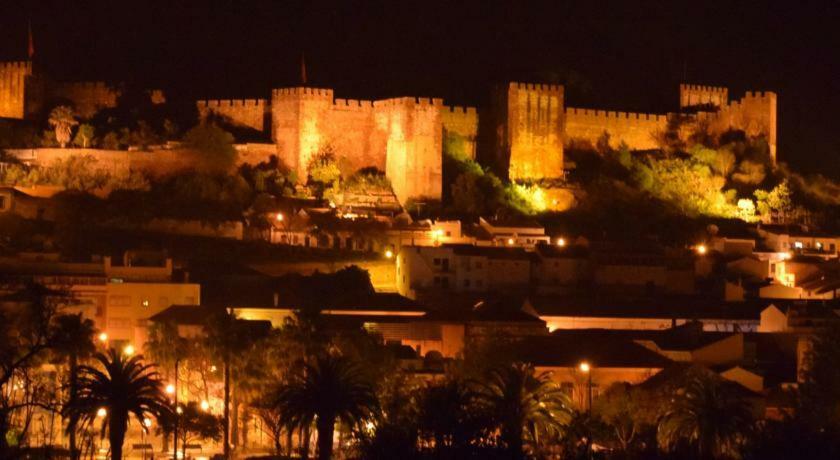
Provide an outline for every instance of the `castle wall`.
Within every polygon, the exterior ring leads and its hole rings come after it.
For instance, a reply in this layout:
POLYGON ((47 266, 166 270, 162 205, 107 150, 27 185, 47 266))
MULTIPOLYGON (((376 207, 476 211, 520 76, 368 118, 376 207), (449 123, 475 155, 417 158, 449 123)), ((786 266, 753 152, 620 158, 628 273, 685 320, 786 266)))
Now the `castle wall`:
POLYGON ((386 175, 391 182, 394 193, 403 205, 410 198, 422 198, 440 199, 442 190, 442 124, 441 113, 443 108, 442 99, 398 98, 374 102, 377 129, 387 132, 386 149, 386 175))
POLYGON ((609 143, 612 148, 618 148, 623 141, 631 150, 647 150, 659 148, 655 138, 655 133, 665 131, 667 127, 667 115, 661 115, 620 112, 575 108, 566 108, 565 113, 566 120, 565 131, 567 145, 572 142, 589 142, 592 146, 596 146, 599 139, 607 132, 609 139, 609 143))
POLYGON ((702 112, 697 114, 699 120, 705 120, 709 125, 711 132, 722 133, 731 129, 743 130, 747 136, 754 137, 762 136, 766 138, 769 145, 772 161, 776 161, 777 139, 777 95, 773 92, 747 92, 745 96, 739 100, 730 103, 715 113, 702 112))
POLYGON ((248 99, 246 100, 199 100, 196 104, 200 118, 205 119, 208 115, 213 114, 224 118, 234 125, 250 128, 259 131, 265 131, 265 117, 268 110, 266 99, 248 99))
POLYGON ((118 95, 117 91, 107 85, 103 82, 67 82, 55 84, 51 91, 52 96, 58 99, 68 99, 73 105, 75 114, 81 118, 90 118, 99 110, 103 108, 111 108, 116 107, 118 95))
POLYGON ((0 117, 7 118, 23 119, 25 114, 26 88, 26 79, 32 75, 32 67, 31 62, 0 62, 0 117))
POLYGON ((509 176, 510 180, 553 178, 563 177, 564 90, 562 86, 552 85, 517 83, 509 83, 506 94, 507 124, 505 135, 505 147, 509 154, 509 176))
POLYGON ((443 153, 458 157, 464 157, 475 160, 476 156, 476 150, 478 130, 478 115, 474 107, 467 107, 445 106, 441 112, 443 129, 443 153))
POLYGON ((703 106, 725 107, 728 103, 728 89, 724 87, 718 87, 698 85, 680 84, 680 108, 703 106))

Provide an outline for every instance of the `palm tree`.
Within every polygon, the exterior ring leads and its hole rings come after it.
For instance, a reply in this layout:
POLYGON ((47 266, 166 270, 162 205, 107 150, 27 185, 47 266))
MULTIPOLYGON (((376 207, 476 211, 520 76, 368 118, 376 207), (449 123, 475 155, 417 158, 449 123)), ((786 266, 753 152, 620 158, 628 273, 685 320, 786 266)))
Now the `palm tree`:
POLYGON ((567 396, 559 387, 551 381, 549 373, 536 374, 532 364, 515 363, 491 369, 486 379, 481 385, 478 398, 486 406, 500 431, 501 439, 510 453, 511 458, 524 458, 523 448, 526 438, 535 448, 539 443, 540 435, 552 435, 559 436, 560 428, 569 420, 571 411, 567 396))
POLYGON ((63 149, 70 142, 72 134, 72 127, 78 124, 74 117, 72 108, 67 106, 57 106, 50 113, 48 121, 50 125, 54 127, 56 139, 63 149))
POLYGON ((699 374, 692 377, 683 388, 677 390, 659 424, 657 436, 660 444, 663 448, 670 451, 687 447, 700 459, 724 458, 735 456, 754 421, 752 409, 748 401, 742 396, 743 392, 736 383, 723 380, 715 376, 699 374))
MULTIPOLYGON (((56 318, 53 335, 53 350, 62 360, 67 362, 69 370, 68 387, 68 398, 64 406, 74 406, 78 390, 78 364, 80 359, 86 359, 95 352, 95 345, 93 341, 93 335, 95 331, 94 324, 90 319, 83 319, 81 314, 63 315, 56 318)), ((78 458, 76 439, 77 430, 75 421, 71 420, 67 428, 69 439, 71 458, 74 459, 78 458)))
POLYGON ((122 460, 122 448, 130 417, 132 413, 141 425, 148 415, 159 417, 168 410, 167 402, 162 390, 162 383, 152 365, 142 363, 142 356, 125 357, 112 349, 105 355, 97 352, 95 359, 101 366, 101 370, 91 366, 79 366, 78 396, 73 405, 66 408, 65 412, 73 424, 80 420, 93 424, 98 416, 102 419, 101 433, 104 434, 107 427, 113 460, 122 460))
POLYGON ((332 458, 333 438, 336 421, 353 426, 371 417, 377 405, 377 400, 374 389, 357 364, 345 357, 326 354, 319 356, 312 364, 306 364, 290 378, 289 382, 281 387, 278 393, 277 403, 284 421, 290 428, 311 426, 314 421, 318 435, 317 443, 319 459, 327 460, 332 458))

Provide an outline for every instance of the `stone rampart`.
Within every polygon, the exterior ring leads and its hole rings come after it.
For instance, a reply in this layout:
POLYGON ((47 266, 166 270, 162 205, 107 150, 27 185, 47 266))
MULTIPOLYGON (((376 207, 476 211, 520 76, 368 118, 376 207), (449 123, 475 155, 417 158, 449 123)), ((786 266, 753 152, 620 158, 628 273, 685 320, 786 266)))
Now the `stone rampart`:
POLYGON ((658 114, 647 114, 611 111, 575 108, 567 108, 565 112, 566 122, 565 139, 567 144, 581 142, 587 142, 594 146, 605 133, 609 136, 609 143, 612 148, 618 148, 623 142, 632 150, 651 150, 659 147, 655 137, 657 133, 664 132, 667 128, 667 116, 658 114))
POLYGON ((680 84, 680 108, 703 106, 723 107, 728 104, 728 89, 724 87, 719 87, 699 85, 680 84))
POLYGON ((25 108, 26 94, 25 89, 27 77, 32 76, 32 67, 31 62, 22 61, 20 62, 0 62, 0 117, 7 118, 23 119, 25 114, 25 108))
POLYGON ((53 97, 57 99, 65 99, 70 101, 73 105, 75 114, 79 117, 84 118, 90 118, 99 110, 103 108, 111 108, 116 107, 119 92, 103 82, 66 82, 55 84, 51 91, 53 97))
POLYGON ((504 148, 509 158, 509 176, 511 180, 555 178, 563 177, 563 142, 565 125, 564 102, 564 88, 559 85, 536 84, 513 82, 506 89, 504 107, 499 108, 507 112, 504 148))
POLYGON ((443 128, 443 150, 445 154, 449 154, 458 157, 464 157, 472 159, 476 159, 476 150, 478 130, 478 115, 476 109, 471 107, 445 106, 441 112, 443 128))
POLYGON ((243 100, 199 100, 196 104, 200 119, 204 119, 211 114, 222 117, 226 121, 233 125, 253 129, 262 132, 266 130, 265 121, 268 110, 267 100, 263 99, 247 99, 243 100))

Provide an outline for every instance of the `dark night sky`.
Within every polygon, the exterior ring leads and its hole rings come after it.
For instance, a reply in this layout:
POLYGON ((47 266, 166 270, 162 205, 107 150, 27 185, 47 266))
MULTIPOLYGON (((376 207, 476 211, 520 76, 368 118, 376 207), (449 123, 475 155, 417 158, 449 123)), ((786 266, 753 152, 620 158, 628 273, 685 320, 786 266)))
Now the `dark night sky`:
POLYGON ((530 81, 562 80, 575 82, 567 85, 567 106, 663 112, 677 108, 678 84, 685 74, 688 82, 729 86, 731 95, 740 97, 745 89, 771 90, 779 92, 780 159, 804 171, 820 171, 840 178, 840 88, 834 78, 840 74, 840 3, 836 2, 637 2, 493 2, 414 2, 395 0, 328 2, 258 1, 92 1, 0 1, 0 60, 25 58, 27 18, 32 18, 38 60, 51 74, 67 79, 134 80, 185 97, 268 97, 270 87, 298 84, 300 52, 305 52, 311 84, 336 88, 337 97, 376 98, 400 95, 443 96, 449 104, 482 104, 493 83, 516 79, 530 81))

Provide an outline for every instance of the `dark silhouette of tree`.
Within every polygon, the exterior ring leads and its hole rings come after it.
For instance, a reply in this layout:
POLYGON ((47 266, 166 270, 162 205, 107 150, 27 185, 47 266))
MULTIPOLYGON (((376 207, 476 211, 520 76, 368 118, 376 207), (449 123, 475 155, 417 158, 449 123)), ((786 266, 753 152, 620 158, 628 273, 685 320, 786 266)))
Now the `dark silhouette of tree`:
POLYGON ((99 363, 99 367, 85 366, 79 367, 79 392, 76 401, 65 409, 65 414, 72 423, 84 422, 93 425, 97 418, 101 418, 101 432, 103 436, 107 430, 113 459, 121 460, 123 443, 131 414, 141 425, 149 415, 159 418, 169 410, 167 401, 162 390, 162 384, 153 365, 143 364, 141 355, 126 357, 111 349, 107 355, 98 352, 94 358, 99 363), (104 417, 100 412, 100 408, 105 410, 104 417))
POLYGON ((545 373, 536 374, 532 365, 516 363, 493 368, 482 383, 479 393, 479 399, 487 408, 500 432, 501 440, 507 448, 511 458, 524 458, 526 454, 524 450, 527 441, 534 451, 539 444, 541 437, 559 437, 563 424, 569 420, 570 408, 566 394, 550 380, 550 374, 545 373))
POLYGON ((681 451, 686 450, 699 459, 725 458, 735 456, 749 434, 754 422, 753 411, 738 384, 708 374, 696 374, 683 387, 677 389, 659 423, 657 436, 661 447, 668 451, 681 451))
POLYGON ((458 451, 464 449, 472 443, 478 441, 480 437, 484 436, 490 424, 482 407, 478 403, 478 396, 472 385, 461 379, 450 377, 446 381, 436 384, 431 384, 422 389, 418 398, 419 413, 418 418, 419 428, 434 439, 436 451, 441 452, 448 448, 458 451))
POLYGON ((346 425, 355 426, 371 418, 377 406, 377 401, 373 386, 362 372, 357 364, 344 357, 326 354, 316 358, 313 363, 304 366, 290 378, 289 382, 279 390, 277 402, 285 422, 290 427, 299 427, 310 426, 315 423, 318 436, 318 455, 321 460, 328 460, 332 458, 334 429, 336 421, 340 421, 346 425))
POLYGON ((15 397, 14 386, 25 380, 30 370, 47 358, 47 353, 53 344, 54 322, 61 304, 67 300, 66 293, 50 289, 42 285, 31 282, 4 281, 0 289, 8 294, 0 296, 0 458, 11 457, 11 452, 7 435, 11 428, 12 418, 16 412, 41 404, 39 400, 29 397, 22 399, 15 397))
MULTIPOLYGON (((67 392, 67 398, 64 404, 65 408, 72 406, 76 403, 78 392, 78 370, 79 362, 92 356, 95 351, 95 345, 93 339, 95 331, 94 323, 89 319, 84 319, 80 313, 72 315, 62 315, 56 318, 53 335, 54 339, 53 344, 54 353, 59 357, 62 362, 66 362, 68 367, 67 392)), ((79 454, 76 441, 77 431, 75 420, 71 420, 66 429, 68 433, 71 459, 77 459, 79 454)))
POLYGON ((177 429, 178 444, 181 448, 182 458, 187 458, 186 453, 187 446, 194 441, 207 440, 219 441, 222 436, 222 422, 221 418, 201 410, 198 404, 193 401, 185 405, 179 406, 178 410, 170 410, 162 414, 159 420, 159 431, 169 436, 177 429))

